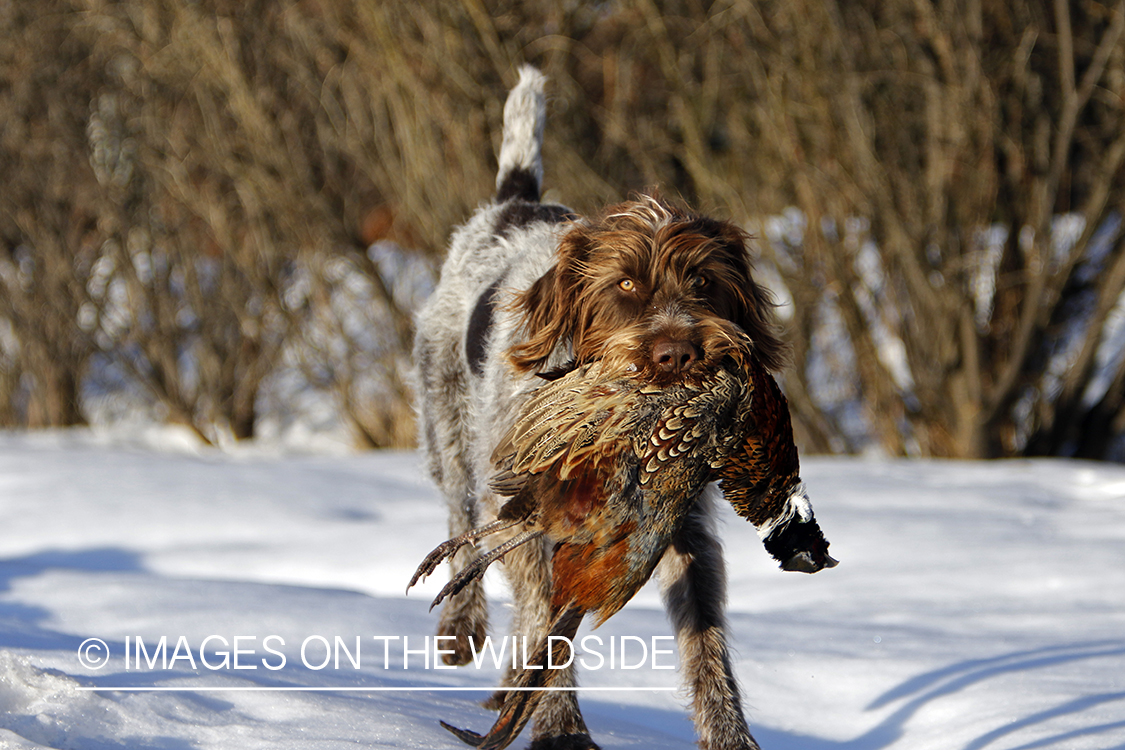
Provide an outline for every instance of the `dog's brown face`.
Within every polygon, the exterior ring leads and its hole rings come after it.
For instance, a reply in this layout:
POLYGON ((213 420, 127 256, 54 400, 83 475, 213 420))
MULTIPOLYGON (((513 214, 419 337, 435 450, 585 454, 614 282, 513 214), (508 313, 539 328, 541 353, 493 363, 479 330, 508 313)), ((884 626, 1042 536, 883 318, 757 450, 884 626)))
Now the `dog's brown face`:
POLYGON ((510 352, 513 364, 522 371, 541 371, 558 342, 571 340, 576 365, 599 359, 644 373, 652 382, 669 383, 713 367, 725 356, 751 351, 770 371, 782 367, 786 349, 776 333, 770 295, 753 280, 746 249, 747 235, 732 224, 688 213, 655 198, 647 197, 611 208, 600 221, 575 226, 560 243, 557 264, 517 300, 529 338, 510 352))

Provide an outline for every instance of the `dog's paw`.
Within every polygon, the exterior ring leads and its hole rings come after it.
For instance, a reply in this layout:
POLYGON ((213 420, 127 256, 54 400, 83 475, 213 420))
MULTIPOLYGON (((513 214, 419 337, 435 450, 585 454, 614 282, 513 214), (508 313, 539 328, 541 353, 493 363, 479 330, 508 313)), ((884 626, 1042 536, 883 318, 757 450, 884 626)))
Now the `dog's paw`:
POLYGON ((442 640, 438 642, 443 652, 442 659, 445 664, 449 665, 458 666, 470 663, 473 658, 473 645, 480 649, 484 643, 487 632, 487 622, 474 622, 468 619, 455 618, 450 620, 443 619, 440 623, 436 635, 443 638, 453 637, 453 641, 442 640))
POLYGON ((480 703, 481 707, 487 710, 495 711, 499 711, 504 704, 509 691, 499 690, 494 692, 486 699, 480 703))
POLYGON ((528 746, 528 750, 600 750, 599 746, 586 734, 566 734, 557 736, 537 738, 528 746))
POLYGON ((747 736, 729 740, 725 742, 713 742, 709 743, 701 741, 698 744, 699 750, 762 750, 753 738, 748 735, 747 736))

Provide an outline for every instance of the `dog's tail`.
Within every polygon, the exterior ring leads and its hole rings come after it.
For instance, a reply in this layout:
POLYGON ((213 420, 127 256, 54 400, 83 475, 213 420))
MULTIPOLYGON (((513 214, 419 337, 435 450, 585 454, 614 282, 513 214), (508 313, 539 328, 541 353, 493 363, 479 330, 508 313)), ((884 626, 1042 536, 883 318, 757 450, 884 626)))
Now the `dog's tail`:
POLYGON ((541 151, 545 118, 545 76, 529 64, 520 68, 520 80, 510 93, 505 104, 503 120, 503 140, 499 158, 496 201, 501 202, 515 198, 533 202, 539 202, 542 177, 541 151))

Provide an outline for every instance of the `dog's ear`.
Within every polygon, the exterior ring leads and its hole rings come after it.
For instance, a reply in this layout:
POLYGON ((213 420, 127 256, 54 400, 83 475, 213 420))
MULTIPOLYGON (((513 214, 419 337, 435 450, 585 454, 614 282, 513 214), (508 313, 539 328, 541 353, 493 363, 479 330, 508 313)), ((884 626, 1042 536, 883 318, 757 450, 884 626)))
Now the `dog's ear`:
POLYGON ((526 335, 525 340, 509 349, 509 358, 514 367, 521 372, 532 372, 547 369, 551 355, 559 344, 574 341, 580 318, 578 308, 582 263, 588 252, 586 233, 580 228, 574 228, 560 241, 556 264, 515 299, 514 307, 521 317, 526 335))
POLYGON ((742 280, 734 306, 733 321, 753 340, 754 354, 766 369, 777 373, 787 365, 790 355, 789 346, 784 342, 774 310, 777 305, 771 293, 754 279, 748 246, 751 236, 730 222, 719 222, 718 234, 729 255, 730 260, 742 280))

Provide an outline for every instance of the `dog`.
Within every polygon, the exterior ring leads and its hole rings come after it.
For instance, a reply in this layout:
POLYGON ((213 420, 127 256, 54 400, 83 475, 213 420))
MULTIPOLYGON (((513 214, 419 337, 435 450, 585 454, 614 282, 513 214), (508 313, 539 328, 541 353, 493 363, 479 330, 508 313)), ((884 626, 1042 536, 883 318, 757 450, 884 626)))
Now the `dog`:
MULTIPOLYGON (((599 216, 580 217, 565 206, 541 202, 545 77, 526 66, 505 104, 495 197, 453 233, 438 285, 418 316, 414 351, 420 444, 429 472, 449 505, 449 536, 458 537, 495 519, 503 501, 489 486, 496 444, 509 432, 523 404, 542 382, 598 360, 631 370, 659 385, 669 385, 711 362, 721 334, 734 326, 750 340, 754 356, 769 371, 779 371, 788 356, 774 316, 772 296, 753 278, 745 233, 731 223, 700 215, 651 194, 606 209, 599 216)), ((711 750, 758 749, 747 725, 726 644, 724 619, 725 576, 720 544, 712 520, 713 490, 702 492, 656 568, 663 598, 675 631, 700 748, 711 750)), ((507 552, 503 566, 514 596, 514 632, 542 640, 551 618, 551 546, 541 538, 507 552)), ((595 748, 572 690, 547 692, 534 708, 532 750, 579 750, 595 748)), ((473 580, 444 604, 437 635, 456 638, 446 663, 463 664, 471 659, 470 639, 481 645, 489 627, 487 604, 480 580, 473 580)), ((475 542, 463 546, 450 558, 455 574, 483 553, 475 542)), ((555 676, 555 686, 574 686, 573 666, 555 676)), ((505 696, 498 693, 490 707, 499 708, 505 696)))

